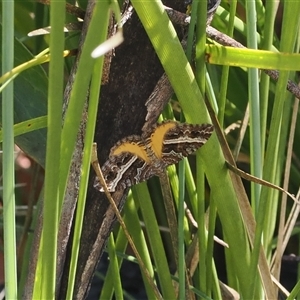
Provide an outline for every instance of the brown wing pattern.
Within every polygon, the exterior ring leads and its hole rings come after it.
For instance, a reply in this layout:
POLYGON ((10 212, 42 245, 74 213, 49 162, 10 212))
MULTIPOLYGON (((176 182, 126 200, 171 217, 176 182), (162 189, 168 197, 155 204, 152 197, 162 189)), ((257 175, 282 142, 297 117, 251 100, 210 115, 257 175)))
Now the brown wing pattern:
MULTIPOLYGON (((158 175, 163 169, 169 165, 179 162, 182 158, 187 156, 195 151, 207 142, 213 131, 213 126, 209 124, 195 125, 184 123, 179 123, 175 121, 168 121, 154 127, 152 132, 143 135, 143 137, 133 135, 121 140, 111 149, 109 158, 102 167, 102 172, 109 191, 113 192, 118 189, 124 189, 138 183, 149 179, 154 175, 158 175)), ((101 191, 104 191, 98 178, 95 178, 94 187, 101 191)))
MULTIPOLYGON (((109 191, 114 192, 118 189, 124 189, 131 186, 136 184, 142 181, 140 173, 144 173, 140 170, 143 170, 148 167, 148 164, 136 156, 129 153, 123 153, 123 154, 111 157, 105 163, 101 169, 109 191)), ((104 190, 97 176, 94 183, 94 187, 103 192, 104 190)))
MULTIPOLYGON (((147 153, 146 147, 140 136, 133 135, 121 140, 111 149, 109 158, 102 167, 101 169, 109 191, 114 192, 118 189, 124 189, 143 181, 147 180, 155 174, 151 165, 150 159, 147 153)), ((97 176, 94 183, 94 187, 103 192, 104 190, 97 176)))
POLYGON ((195 151, 207 142, 213 131, 213 126, 209 124, 196 125, 184 123, 177 123, 176 127, 171 129, 165 134, 163 143, 162 152, 162 159, 166 166, 177 163, 182 159, 195 151))

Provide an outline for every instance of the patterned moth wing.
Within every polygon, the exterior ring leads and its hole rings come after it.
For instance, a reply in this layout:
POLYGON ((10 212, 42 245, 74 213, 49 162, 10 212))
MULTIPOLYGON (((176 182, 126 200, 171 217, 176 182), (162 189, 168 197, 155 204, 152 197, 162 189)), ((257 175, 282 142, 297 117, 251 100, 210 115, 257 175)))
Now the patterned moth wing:
MULTIPOLYGON (((209 138, 213 131, 213 126, 208 124, 194 125, 184 123, 182 124, 175 121, 167 121, 157 125, 149 132, 145 133, 141 136, 133 135, 121 140, 111 149, 109 158, 102 167, 102 172, 109 191, 113 192, 117 189, 124 189, 140 182, 147 180, 154 175, 158 175, 169 165, 179 162, 182 158, 187 156, 202 146, 209 138)), ((104 190, 97 177, 93 186, 103 192, 104 190)))
POLYGON ((210 137, 214 130, 212 124, 203 124, 199 125, 197 124, 177 123, 176 126, 167 131, 165 134, 162 145, 162 159, 165 163, 165 167, 179 162, 182 159, 195 151, 205 144, 210 137))
MULTIPOLYGON (((134 135, 123 139, 120 141, 111 149, 109 158, 101 168, 103 175, 107 185, 108 191, 114 192, 118 189, 124 189, 131 186, 148 179, 155 174, 151 167, 151 162, 148 153, 149 151, 146 146, 143 139, 139 136, 134 135)), ((104 190, 98 178, 96 176, 94 187, 103 192, 104 190)))

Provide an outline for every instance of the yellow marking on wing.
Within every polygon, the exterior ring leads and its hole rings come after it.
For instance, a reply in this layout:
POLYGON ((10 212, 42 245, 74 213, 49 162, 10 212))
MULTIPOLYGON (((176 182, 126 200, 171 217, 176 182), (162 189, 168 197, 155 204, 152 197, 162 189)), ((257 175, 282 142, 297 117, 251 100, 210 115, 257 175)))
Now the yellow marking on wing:
POLYGON ((146 162, 148 163, 149 162, 149 158, 146 151, 144 147, 141 143, 131 142, 124 142, 115 148, 111 154, 116 155, 118 155, 124 152, 128 152, 132 154, 137 156, 142 159, 146 162))
POLYGON ((161 158, 162 156, 162 148, 163 144, 164 136, 169 130, 177 126, 177 122, 173 121, 174 122, 169 122, 159 125, 158 126, 151 135, 150 138, 150 145, 153 151, 158 158, 161 158))

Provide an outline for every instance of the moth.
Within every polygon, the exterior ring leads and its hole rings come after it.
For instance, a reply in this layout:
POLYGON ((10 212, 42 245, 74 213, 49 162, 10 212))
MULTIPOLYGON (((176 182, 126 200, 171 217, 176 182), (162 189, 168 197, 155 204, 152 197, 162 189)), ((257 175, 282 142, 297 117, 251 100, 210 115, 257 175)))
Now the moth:
MULTIPOLYGON (((200 124, 202 125, 184 123, 180 123, 176 121, 167 121, 158 124, 150 131, 140 136, 136 135, 132 135, 125 138, 116 143, 111 149, 109 158, 104 164, 101 169, 107 185, 108 191, 113 192, 120 189, 124 189, 146 180, 155 175, 161 174, 167 166, 177 163, 185 157, 194 152, 208 141, 213 131, 213 126, 209 124, 200 124)), ((93 186, 102 193, 104 190, 97 176, 93 186)))

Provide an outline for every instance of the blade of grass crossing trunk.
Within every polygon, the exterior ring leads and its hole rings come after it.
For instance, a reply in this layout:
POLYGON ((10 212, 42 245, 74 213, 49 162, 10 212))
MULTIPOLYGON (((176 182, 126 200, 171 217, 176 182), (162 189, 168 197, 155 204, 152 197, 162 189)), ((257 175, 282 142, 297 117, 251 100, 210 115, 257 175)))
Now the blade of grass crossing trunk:
MULTIPOLYGON (((103 63, 103 56, 95 61, 90 90, 89 105, 84 148, 84 152, 82 165, 80 185, 78 201, 76 213, 72 252, 68 286, 67 299, 73 299, 73 288, 75 280, 77 261, 78 261, 79 245, 80 245, 78 241, 80 240, 83 221, 87 189, 90 166, 90 160, 93 140, 94 138, 95 126, 99 99, 100 87, 99 82, 101 82, 103 63)), ((101 21, 101 27, 100 25, 98 35, 101 41, 104 41, 107 35, 109 8, 109 2, 101 2, 102 6, 100 10, 102 14, 100 19, 101 21)))
POLYGON ((88 92, 89 85, 95 62, 95 61, 91 56, 92 51, 102 42, 103 36, 99 32, 99 22, 103 13, 102 8, 109 4, 109 0, 105 1, 96 1, 95 6, 93 10, 93 14, 84 42, 73 87, 71 93, 68 108, 65 117, 62 133, 61 156, 61 160, 65 163, 61 166, 60 173, 60 195, 64 194, 72 156, 75 143, 84 105, 88 92))

